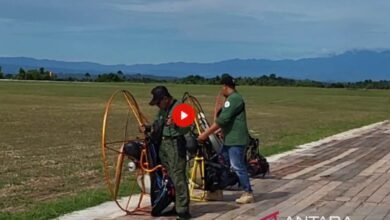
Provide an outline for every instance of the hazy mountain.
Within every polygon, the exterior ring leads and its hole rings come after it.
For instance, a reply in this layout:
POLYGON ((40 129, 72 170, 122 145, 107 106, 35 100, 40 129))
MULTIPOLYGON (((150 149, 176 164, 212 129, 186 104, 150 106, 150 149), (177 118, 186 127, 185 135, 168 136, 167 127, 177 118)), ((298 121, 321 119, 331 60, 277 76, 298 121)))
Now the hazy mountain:
POLYGON ((115 65, 105 65, 89 62, 69 62, 49 60, 40 60, 31 58, 19 57, 12 57, 0 58, 0 65, 5 73, 16 73, 21 66, 26 69, 43 67, 57 73, 63 73, 70 74, 74 73, 83 74, 87 72, 91 74, 97 74, 121 71, 126 74, 131 74, 142 73, 142 75, 157 76, 161 77, 166 76, 176 77, 185 76, 192 74, 196 74, 204 76, 212 76, 219 75, 223 73, 230 73, 235 76, 259 76, 274 73, 279 76, 300 79, 308 79, 324 81, 358 81, 367 79, 378 80, 390 80, 390 50, 380 51, 360 50, 356 50, 341 54, 326 57, 312 58, 308 58, 296 60, 279 60, 253 59, 235 59, 212 63, 191 63, 181 62, 157 64, 115 65))

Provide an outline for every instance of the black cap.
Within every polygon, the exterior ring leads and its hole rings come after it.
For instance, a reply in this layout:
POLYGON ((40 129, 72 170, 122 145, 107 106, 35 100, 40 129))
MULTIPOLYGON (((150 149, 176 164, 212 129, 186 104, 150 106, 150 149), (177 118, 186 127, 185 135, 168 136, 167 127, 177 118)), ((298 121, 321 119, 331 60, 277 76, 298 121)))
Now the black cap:
POLYGON ((165 86, 156 86, 156 87, 152 89, 151 93, 153 96, 152 100, 148 103, 151 105, 155 105, 159 103, 164 97, 172 97, 165 86))
POLYGON ((221 84, 228 86, 232 88, 235 88, 236 84, 237 85, 233 77, 227 74, 223 76, 221 80, 221 84))

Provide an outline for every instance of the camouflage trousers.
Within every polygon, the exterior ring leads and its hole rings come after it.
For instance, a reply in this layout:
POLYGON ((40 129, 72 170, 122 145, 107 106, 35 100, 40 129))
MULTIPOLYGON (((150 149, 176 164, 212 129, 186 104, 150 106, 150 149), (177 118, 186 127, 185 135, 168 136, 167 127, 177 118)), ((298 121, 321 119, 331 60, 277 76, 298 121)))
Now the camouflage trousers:
POLYGON ((188 181, 186 167, 186 142, 183 136, 180 136, 174 139, 163 139, 159 151, 159 156, 161 160, 162 165, 166 168, 171 179, 174 185, 176 194, 175 201, 175 206, 177 213, 182 213, 189 212, 189 204, 190 200, 189 196, 188 181))

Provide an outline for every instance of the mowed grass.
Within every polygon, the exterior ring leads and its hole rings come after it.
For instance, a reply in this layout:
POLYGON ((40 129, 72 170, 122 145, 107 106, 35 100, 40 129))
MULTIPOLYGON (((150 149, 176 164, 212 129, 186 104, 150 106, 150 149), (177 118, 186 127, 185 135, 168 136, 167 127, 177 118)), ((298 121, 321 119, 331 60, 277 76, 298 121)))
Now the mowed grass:
MULTIPOLYGON (((151 120, 157 110, 149 106, 150 92, 155 84, 97 83, 38 82, 22 82, 0 81, 0 219, 46 219, 55 217, 68 212, 97 204, 110 199, 103 178, 101 155, 101 136, 102 120, 105 104, 113 92, 119 89, 126 89, 132 92, 145 115, 151 120)), ((237 88, 246 100, 248 123, 252 135, 261 139, 262 145, 261 152, 268 155, 292 149, 297 145, 316 140, 343 131, 390 118, 390 91, 382 90, 361 90, 273 87, 257 87, 244 86, 237 88)), ((214 107, 215 98, 220 86, 188 85, 167 84, 167 86, 175 97, 180 98, 184 92, 188 91, 197 97, 210 117, 214 107)))

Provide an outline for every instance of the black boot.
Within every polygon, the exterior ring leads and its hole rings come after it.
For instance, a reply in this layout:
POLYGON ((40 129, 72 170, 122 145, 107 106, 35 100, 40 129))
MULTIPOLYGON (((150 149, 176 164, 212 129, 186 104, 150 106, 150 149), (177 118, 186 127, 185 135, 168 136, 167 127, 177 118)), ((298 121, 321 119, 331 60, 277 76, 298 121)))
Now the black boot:
POLYGON ((184 220, 191 219, 192 217, 190 213, 188 212, 184 212, 186 213, 178 213, 176 219, 179 220, 184 220))
POLYGON ((173 208, 172 209, 166 212, 162 213, 161 217, 162 216, 176 216, 177 214, 176 210, 177 209, 173 208))

